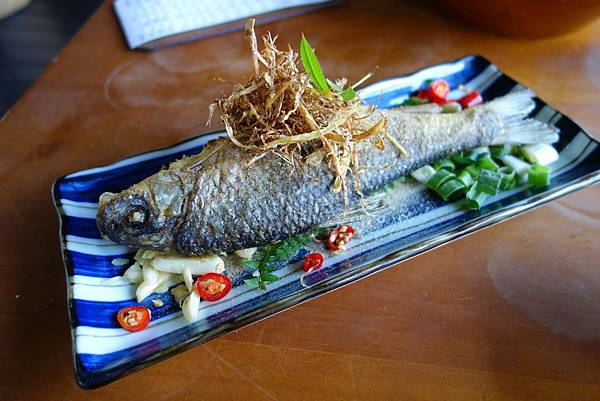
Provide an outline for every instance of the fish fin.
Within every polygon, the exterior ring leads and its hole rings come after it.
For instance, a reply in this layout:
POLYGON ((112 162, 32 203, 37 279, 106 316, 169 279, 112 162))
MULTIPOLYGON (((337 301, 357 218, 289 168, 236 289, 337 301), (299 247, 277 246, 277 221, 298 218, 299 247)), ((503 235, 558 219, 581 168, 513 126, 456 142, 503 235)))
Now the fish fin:
POLYGON ((509 144, 507 143, 522 144, 551 143, 557 142, 559 138, 559 129, 546 123, 530 118, 526 118, 536 106, 533 100, 534 93, 528 90, 514 92, 499 98, 493 100, 481 106, 493 111, 499 115, 505 124, 505 131, 494 142, 494 144, 509 144))
POLYGON ((513 92, 485 103, 479 107, 485 108, 493 111, 499 115, 507 123, 523 120, 535 108, 535 104, 533 100, 534 93, 528 90, 519 91, 513 92))
POLYGON ((549 144, 557 142, 559 139, 559 134, 560 130, 556 127, 534 119, 527 119, 519 121, 508 123, 502 136, 501 134, 494 142, 494 144, 532 144, 545 143, 549 144))

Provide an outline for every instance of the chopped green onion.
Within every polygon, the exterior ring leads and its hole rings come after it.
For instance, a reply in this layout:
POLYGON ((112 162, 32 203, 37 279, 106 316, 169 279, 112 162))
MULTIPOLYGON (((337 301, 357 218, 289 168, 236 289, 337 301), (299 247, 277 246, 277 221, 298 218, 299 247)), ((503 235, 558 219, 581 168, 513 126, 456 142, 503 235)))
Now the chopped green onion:
POLYGON ((500 173, 484 169, 480 171, 477 181, 474 185, 479 191, 484 192, 491 195, 496 195, 498 191, 502 177, 500 173))
POLYGON ((488 147, 480 147, 478 148, 474 148, 465 152, 461 152, 456 154, 452 156, 452 160, 456 163, 469 165, 475 163, 480 159, 487 156, 489 157, 490 153, 488 147))
POLYGON ((467 204, 469 209, 476 209, 474 210, 480 209, 483 203, 489 196, 487 193, 480 191, 477 184, 474 184, 471 188, 466 194, 467 204))
POLYGON ((526 145, 521 147, 521 152, 525 158, 529 162, 544 166, 556 161, 559 157, 558 153, 554 147, 548 144, 540 143, 541 144, 526 145))
POLYGON ((451 158, 455 163, 459 164, 468 165, 474 162, 470 159, 465 156, 464 152, 459 152, 461 153, 454 154, 451 158))
POLYGON ((478 167, 483 170, 486 170, 497 171, 499 167, 489 156, 486 156, 482 158, 477 162, 477 167, 478 167))
POLYGON ((490 152, 492 157, 496 159, 500 159, 504 156, 508 155, 512 151, 513 145, 509 144, 504 144, 506 145, 500 145, 490 146, 490 152))
POLYGON ((474 165, 470 165, 466 167, 465 167, 463 171, 465 171, 470 174, 473 179, 475 179, 479 176, 480 170, 481 169, 474 165))
POLYGON ((425 184, 429 179, 435 175, 436 171, 432 166, 428 165, 426 165, 412 172, 411 175, 413 178, 423 184, 425 184))
POLYGON ((490 154, 490 151, 488 147, 478 147, 472 149, 467 152, 467 157, 475 161, 479 160, 484 157, 488 156, 489 158, 490 154))
POLYGON ((435 191, 443 184, 447 181, 456 177, 453 173, 446 171, 448 170, 441 169, 436 172, 426 183, 427 187, 435 191))
POLYGON ((550 168, 536 164, 534 164, 529 168, 528 173, 528 184, 533 187, 537 187, 548 186, 550 182, 551 170, 550 168))
POLYGON ((511 189, 515 186, 516 182, 515 178, 516 174, 512 168, 507 166, 502 166, 498 171, 501 175, 500 190, 502 191, 506 190, 511 189))
MULTIPOLYGON (((452 201, 464 196, 466 200, 466 207, 479 210, 488 197, 513 188, 517 185, 527 183, 532 187, 548 186, 550 182, 551 170, 545 166, 557 160, 559 156, 555 148, 547 144, 518 145, 514 144, 504 144, 478 147, 462 151, 423 167, 411 173, 412 177, 434 191, 445 201, 452 201)), ((422 95, 429 89, 420 89, 419 95, 408 98, 401 104, 406 106, 430 103, 431 98, 427 99, 422 95)), ((442 113, 460 112, 464 106, 460 103, 450 101, 442 105, 442 113)), ((433 81, 429 80, 424 82, 428 88, 433 81)), ((331 85, 334 90, 335 86, 331 85)))
POLYGON ((502 156, 501 160, 505 165, 511 167, 518 175, 522 175, 527 174, 527 170, 530 168, 530 164, 512 155, 507 155, 503 157, 502 156))
POLYGON ((467 188, 462 182, 457 179, 450 179, 440 186, 436 191, 445 202, 455 195, 462 193, 467 188))
POLYGON ((474 181, 474 177, 466 170, 468 169, 465 169, 459 173, 456 179, 463 183, 463 184, 467 189, 471 186, 474 181))
POLYGON ((443 159, 439 161, 436 161, 433 165, 433 166, 436 170, 445 169, 451 172, 455 170, 455 166, 453 162, 449 159, 443 159))

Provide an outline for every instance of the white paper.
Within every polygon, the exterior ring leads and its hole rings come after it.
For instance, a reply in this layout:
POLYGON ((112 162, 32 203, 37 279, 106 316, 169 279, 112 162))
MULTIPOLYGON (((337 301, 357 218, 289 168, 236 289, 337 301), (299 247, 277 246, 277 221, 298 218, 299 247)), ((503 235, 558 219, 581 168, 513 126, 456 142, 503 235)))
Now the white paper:
POLYGON ((135 48, 145 43, 171 35, 218 25, 245 18, 288 8, 316 4, 325 3, 331 0, 116 0, 114 6, 130 48, 135 48))

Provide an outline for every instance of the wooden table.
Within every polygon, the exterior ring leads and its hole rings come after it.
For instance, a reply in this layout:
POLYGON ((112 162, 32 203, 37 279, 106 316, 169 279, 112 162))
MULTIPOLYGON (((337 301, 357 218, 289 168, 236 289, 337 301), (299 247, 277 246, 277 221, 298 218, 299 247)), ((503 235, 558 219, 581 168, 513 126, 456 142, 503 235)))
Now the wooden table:
MULTIPOLYGON (((152 53, 128 51, 109 3, 105 3, 0 124, 0 227, 2 250, 0 261, 0 399, 5 400, 342 400, 600 400, 600 187, 588 188, 519 217, 399 265, 374 276, 199 347, 97 390, 80 390, 73 378, 63 270, 59 249, 57 218, 49 197, 52 180, 68 172, 108 163, 130 154, 164 146, 204 131, 208 105, 227 86, 213 77, 235 80, 250 71, 250 62, 241 31, 152 53)), ((297 43, 301 31, 309 34, 326 71, 356 79, 378 64, 377 79, 392 76, 471 53, 480 53, 598 136, 600 123, 600 21, 569 36, 537 41, 521 41, 501 38, 446 19, 423 6, 393 2, 354 1, 350 4, 259 27, 280 34, 280 43, 297 43)))

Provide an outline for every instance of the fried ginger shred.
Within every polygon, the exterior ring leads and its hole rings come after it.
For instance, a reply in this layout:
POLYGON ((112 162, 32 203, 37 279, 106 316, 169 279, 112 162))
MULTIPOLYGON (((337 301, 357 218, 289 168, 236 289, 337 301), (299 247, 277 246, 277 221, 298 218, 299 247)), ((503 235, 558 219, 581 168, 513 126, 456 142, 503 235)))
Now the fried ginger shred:
MULTIPOLYGON (((357 143, 374 137, 377 145, 383 144, 383 138, 388 136, 385 130, 387 122, 384 117, 365 131, 365 123, 358 123, 372 114, 376 107, 365 105, 358 96, 346 101, 336 90, 324 93, 315 88, 308 73, 298 68, 299 56, 289 45, 287 51, 279 50, 275 43, 277 38, 268 33, 262 37, 263 49, 259 52, 257 39, 254 30, 254 19, 246 23, 245 38, 252 54, 253 76, 244 84, 234 83, 232 93, 228 96, 219 99, 210 107, 209 124, 214 111, 218 110, 230 140, 235 145, 256 153, 255 160, 270 152, 286 160, 292 167, 301 166, 305 163, 315 165, 319 158, 326 157, 329 167, 334 173, 333 193, 342 191, 344 201, 348 204, 348 188, 346 177, 351 169, 354 174, 355 190, 360 193, 357 143)), ((336 85, 344 86, 346 79, 337 80, 336 85)))

